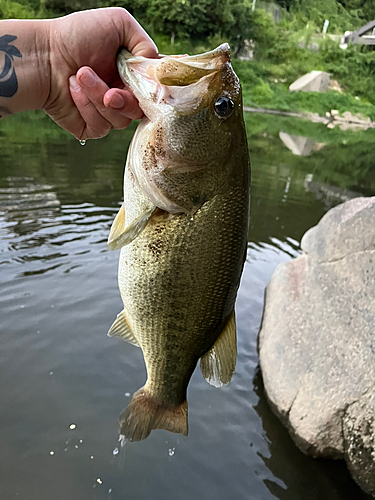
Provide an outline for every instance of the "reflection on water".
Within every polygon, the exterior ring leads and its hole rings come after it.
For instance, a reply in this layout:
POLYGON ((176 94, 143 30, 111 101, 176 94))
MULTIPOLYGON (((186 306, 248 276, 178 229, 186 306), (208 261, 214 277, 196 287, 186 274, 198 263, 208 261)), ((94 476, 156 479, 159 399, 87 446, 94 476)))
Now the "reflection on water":
POLYGON ((346 481, 346 467, 344 461, 329 461, 329 474, 327 468, 327 460, 315 460, 301 454, 290 438, 286 429, 279 427, 277 417, 269 411, 268 405, 264 397, 264 390, 260 372, 257 370, 254 380, 254 390, 260 399, 254 407, 262 422, 264 434, 270 446, 266 454, 258 453, 265 465, 273 474, 275 478, 266 478, 264 481, 272 496, 281 500, 299 499, 318 500, 326 499, 333 500, 366 498, 359 490, 354 482, 346 481), (287 456, 289 460, 279 460, 283 456, 287 456))
POLYGON ((307 174, 305 180, 304 184, 306 191, 313 193, 317 199, 322 201, 326 209, 328 210, 339 203, 342 203, 354 198, 361 196, 361 193, 340 188, 340 187, 330 185, 319 182, 314 182, 312 174, 307 174))
POLYGON ((280 131, 279 136, 281 140, 284 144, 294 155, 301 156, 308 156, 313 153, 311 152, 318 151, 323 148, 327 144, 323 143, 320 143, 313 139, 309 137, 305 137, 297 136, 280 131))
MULTIPOLYGON (((300 254, 299 242, 304 232, 318 221, 328 208, 325 198, 316 193, 332 190, 342 193, 369 194, 374 191, 375 181, 372 164, 373 148, 368 134, 355 143, 350 136, 332 138, 325 148, 308 157, 296 156, 282 144, 279 130, 298 136, 308 135, 301 126, 257 117, 246 117, 253 168, 251 217, 247 258, 236 307, 238 330, 238 362, 232 383, 221 390, 208 386, 197 369, 189 386, 189 438, 155 430, 146 441, 121 448, 116 431, 117 416, 146 375, 140 350, 105 334, 122 305, 117 286, 117 252, 107 252, 105 244, 110 226, 121 200, 123 162, 132 131, 114 132, 103 141, 88 141, 84 148, 75 140, 62 132, 50 121, 38 115, 22 115, 2 122, 0 182, 0 358, 0 497, 6 499, 48 500, 52 498, 90 500, 140 498, 189 500, 193 498, 310 500, 319 498, 360 500, 366 498, 351 480, 343 464, 312 460, 302 455, 271 411, 265 399, 258 370, 257 336, 262 313, 264 288, 277 265, 300 254), (361 159, 354 169, 353 158, 361 159)), ((329 205, 337 203, 343 198, 330 196, 329 205)), ((322 142, 319 129, 314 130, 315 140, 322 142)))
POLYGON ((99 235, 98 226, 107 229, 117 209, 109 207, 105 210, 90 203, 84 203, 73 205, 61 205, 56 192, 52 186, 38 183, 31 177, 22 178, 9 177, 2 180, 0 191, 0 211, 2 234, 0 245, 0 253, 8 255, 8 260, 0 260, 0 265, 8 264, 12 261, 16 263, 28 263, 22 272, 20 267, 16 276, 27 276, 35 274, 43 274, 54 269, 61 268, 61 272, 68 273, 81 264, 72 265, 71 260, 73 255, 84 255, 90 252, 89 247, 85 248, 80 246, 79 241, 85 241, 85 245, 102 244, 106 239, 104 234, 99 235))

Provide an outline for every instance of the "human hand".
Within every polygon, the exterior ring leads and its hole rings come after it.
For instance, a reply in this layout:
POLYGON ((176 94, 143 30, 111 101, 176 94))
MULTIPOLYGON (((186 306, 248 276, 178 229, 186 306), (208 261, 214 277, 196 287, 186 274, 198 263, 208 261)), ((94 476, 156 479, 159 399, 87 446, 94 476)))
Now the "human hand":
POLYGON ((134 96, 129 90, 124 88, 117 71, 116 58, 119 48, 125 46, 132 54, 147 57, 158 57, 158 52, 154 43, 133 17, 123 8, 105 8, 75 13, 58 19, 49 20, 47 25, 50 48, 50 92, 43 108, 55 122, 81 140, 106 136, 112 128, 122 129, 128 126, 132 119, 139 119, 143 115, 134 96))

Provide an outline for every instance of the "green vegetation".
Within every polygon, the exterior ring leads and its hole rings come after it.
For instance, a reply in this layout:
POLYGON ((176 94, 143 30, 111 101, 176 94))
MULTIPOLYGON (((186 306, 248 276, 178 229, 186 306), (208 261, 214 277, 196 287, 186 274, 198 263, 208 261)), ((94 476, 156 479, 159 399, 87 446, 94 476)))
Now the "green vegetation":
POLYGON ((364 0, 274 0, 279 7, 281 18, 277 24, 270 13, 272 4, 266 1, 257 0, 256 9, 252 10, 253 0, 38 0, 0 0, 0 17, 5 18, 40 18, 61 15, 77 10, 113 5, 125 7, 138 19, 155 40, 161 53, 198 53, 214 47, 223 41, 229 41, 234 55, 233 64, 242 82, 245 105, 291 111, 308 111, 323 114, 332 109, 362 114, 375 120, 375 50, 368 46, 350 46, 345 50, 340 49, 338 39, 332 40, 328 34, 342 34, 347 30, 355 30, 375 17, 375 3, 364 0), (338 81, 344 92, 330 91, 324 94, 310 93, 289 93, 288 88, 293 81, 310 70, 321 70, 329 72, 332 78, 338 81), (246 40, 251 40, 255 48, 253 61, 244 61, 236 58, 246 44, 246 40), (327 36, 323 37, 321 33, 325 18, 330 20, 327 36))
POLYGON ((256 107, 262 107, 287 111, 302 111, 318 113, 322 115, 336 108, 340 113, 347 111, 361 114, 375 120, 375 87, 370 77, 366 78, 362 75, 363 81, 354 72, 353 79, 358 80, 357 85, 350 84, 351 90, 343 82, 345 78, 340 79, 331 71, 332 78, 336 77, 347 91, 342 93, 331 90, 322 94, 314 92, 288 92, 288 86, 301 75, 314 69, 328 70, 312 64, 296 76, 291 65, 277 65, 269 62, 257 61, 250 62, 235 60, 233 65, 242 83, 245 105, 256 107))

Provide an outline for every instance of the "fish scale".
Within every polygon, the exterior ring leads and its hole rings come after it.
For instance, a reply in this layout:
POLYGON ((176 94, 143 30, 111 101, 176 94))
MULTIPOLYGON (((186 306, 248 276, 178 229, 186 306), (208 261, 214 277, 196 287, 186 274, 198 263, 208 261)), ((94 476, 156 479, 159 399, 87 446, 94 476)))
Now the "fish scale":
MULTIPOLYGON (((222 195, 218 195, 208 202, 192 217, 184 214, 175 216, 173 220, 149 225, 135 241, 121 249, 120 263, 119 286, 125 304, 125 311, 133 332, 142 349, 148 373, 148 382, 155 394, 175 393, 177 399, 168 403, 178 404, 185 400, 187 384, 198 360, 212 345, 211 335, 233 308, 246 247, 242 234, 247 227, 246 209, 249 197, 242 187, 222 195), (156 255, 150 248, 150 242, 159 241, 161 250, 156 255), (178 333, 179 341, 177 345, 170 340, 178 333), (143 262, 142 267, 134 266, 133 262, 143 262), (181 366, 181 355, 188 361, 181 366), (179 377, 175 375, 175 369, 180 371, 179 377), (176 317, 176 308, 180 317, 176 317)), ((134 192, 134 187, 125 185, 125 192, 134 192)), ((143 208, 148 199, 139 200, 139 206, 143 208)), ((140 199, 145 195, 138 191, 140 199)))

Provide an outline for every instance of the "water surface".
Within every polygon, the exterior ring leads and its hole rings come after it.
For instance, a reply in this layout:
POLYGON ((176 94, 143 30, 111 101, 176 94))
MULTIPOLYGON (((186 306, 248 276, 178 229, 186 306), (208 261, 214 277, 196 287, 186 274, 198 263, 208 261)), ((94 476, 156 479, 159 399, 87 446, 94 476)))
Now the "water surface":
POLYGON ((0 499, 55 500, 194 499, 319 500, 363 500, 365 496, 352 481, 343 463, 307 458, 299 451, 266 403, 258 367, 257 336, 262 313, 264 289, 277 265, 300 254, 300 238, 332 206, 353 196, 375 194, 374 156, 375 132, 345 133, 310 124, 271 117, 248 115, 246 121, 252 158, 252 195, 248 253, 236 307, 239 351, 236 371, 231 383, 222 390, 209 386, 196 369, 189 386, 189 438, 154 430, 147 440, 119 447, 116 421, 131 396, 145 381, 145 369, 140 349, 105 335, 122 305, 117 285, 117 252, 108 252, 105 244, 112 221, 121 204, 123 164, 134 128, 121 132, 112 132, 106 140, 88 141, 84 147, 41 114, 27 114, 8 118, 0 126, 0 499), (284 145, 285 133, 293 137, 308 136, 314 144, 306 156, 296 156, 284 145))

